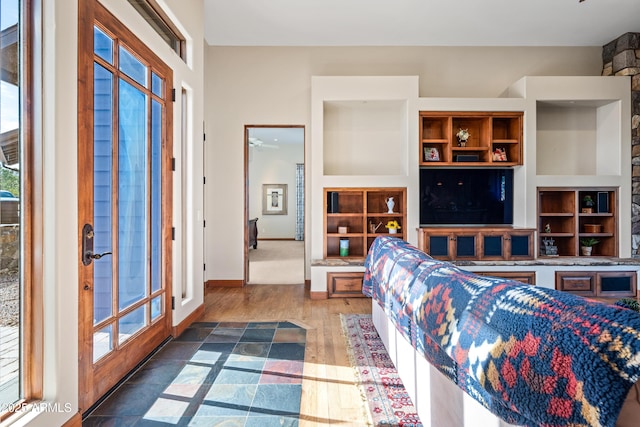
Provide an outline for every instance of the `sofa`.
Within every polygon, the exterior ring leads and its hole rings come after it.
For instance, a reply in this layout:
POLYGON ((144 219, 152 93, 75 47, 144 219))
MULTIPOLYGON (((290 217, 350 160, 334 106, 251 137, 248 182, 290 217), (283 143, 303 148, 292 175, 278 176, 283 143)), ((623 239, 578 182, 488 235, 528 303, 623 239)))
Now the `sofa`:
POLYGON ((415 405, 424 426, 591 426, 623 426, 640 425, 640 395, 637 384, 640 373, 640 314, 627 308, 590 300, 567 293, 502 278, 477 275, 446 262, 436 260, 401 239, 382 235, 374 241, 365 260, 363 293, 372 298, 372 315, 374 323, 415 405))

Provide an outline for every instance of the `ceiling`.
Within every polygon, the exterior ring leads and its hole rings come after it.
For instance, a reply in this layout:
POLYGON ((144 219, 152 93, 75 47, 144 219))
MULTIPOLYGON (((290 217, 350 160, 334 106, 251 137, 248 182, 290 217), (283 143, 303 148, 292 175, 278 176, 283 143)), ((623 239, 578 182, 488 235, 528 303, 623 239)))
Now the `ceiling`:
POLYGON ((640 0, 366 0, 205 0, 205 37, 208 44, 222 46, 602 46, 628 32, 640 32, 640 0))
POLYGON ((248 130, 250 138, 256 138, 269 146, 276 146, 292 144, 304 144, 304 127, 249 127, 248 130))

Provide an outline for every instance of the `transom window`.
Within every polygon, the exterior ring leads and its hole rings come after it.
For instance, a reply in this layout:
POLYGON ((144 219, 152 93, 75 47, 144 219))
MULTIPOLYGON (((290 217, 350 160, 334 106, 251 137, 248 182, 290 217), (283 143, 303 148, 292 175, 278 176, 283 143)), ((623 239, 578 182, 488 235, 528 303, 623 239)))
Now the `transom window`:
POLYGON ((186 62, 186 43, 184 37, 154 0, 128 0, 131 5, 142 15, 149 24, 175 52, 186 62))

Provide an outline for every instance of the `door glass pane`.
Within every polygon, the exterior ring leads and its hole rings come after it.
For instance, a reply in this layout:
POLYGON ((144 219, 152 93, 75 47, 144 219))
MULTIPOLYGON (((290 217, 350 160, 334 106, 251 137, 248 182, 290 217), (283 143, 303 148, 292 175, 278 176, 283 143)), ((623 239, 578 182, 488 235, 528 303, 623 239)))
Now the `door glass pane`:
POLYGON ((4 412, 8 405, 21 399, 21 371, 20 350, 22 338, 20 329, 21 311, 20 287, 21 283, 20 260, 21 256, 20 239, 24 234, 21 228, 20 201, 21 197, 20 168, 20 135, 21 119, 20 115, 21 97, 20 79, 21 37, 22 27, 19 17, 20 2, 16 0, 1 0, 0 5, 0 39, 2 50, 0 57, 0 236, 0 312, 0 413, 4 412))
MULTIPOLYGON (((112 176, 113 154, 112 132, 113 98, 113 76, 109 71, 98 64, 94 64, 94 222, 94 253, 111 252, 112 244, 112 176)), ((94 325, 113 315, 112 302, 112 256, 107 256, 94 261, 94 325)))
POLYGON ((94 27, 94 53, 102 58, 110 64, 114 63, 113 62, 113 40, 97 27, 94 27))
POLYGON ((163 97, 163 90, 164 82, 162 78, 153 72, 152 73, 152 93, 159 97, 163 97))
POLYGON ((158 102, 154 100, 152 103, 151 150, 151 237, 151 283, 152 293, 161 288, 161 259, 162 247, 161 238, 162 228, 161 211, 162 189, 161 173, 162 133, 162 105, 158 102))
POLYGON ((147 88, 147 67, 143 64, 135 57, 124 47, 120 46, 119 50, 120 54, 119 61, 120 59, 120 70, 126 74, 137 82, 147 88))
POLYGON ((143 305, 135 310, 119 319, 118 326, 119 333, 118 336, 118 342, 121 344, 146 325, 146 309, 147 305, 143 305))
POLYGON ((147 95, 125 81, 120 79, 119 102, 118 181, 119 194, 118 207, 118 283, 119 310, 121 310, 147 296, 148 249, 147 230, 147 190, 148 186, 147 159, 147 95))
POLYGON ((152 321, 162 315, 162 296, 158 296, 158 297, 153 298, 151 302, 151 319, 152 321))
POLYGON ((108 353, 113 350, 112 343, 112 325, 108 325, 102 329, 95 332, 93 340, 93 361, 95 362, 108 353))

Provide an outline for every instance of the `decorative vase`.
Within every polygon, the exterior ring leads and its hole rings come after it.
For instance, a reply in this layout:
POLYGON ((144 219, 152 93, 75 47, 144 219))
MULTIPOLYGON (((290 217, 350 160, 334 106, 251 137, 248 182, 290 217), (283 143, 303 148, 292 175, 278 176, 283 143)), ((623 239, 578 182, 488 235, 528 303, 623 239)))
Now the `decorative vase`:
POLYGON ((581 252, 583 256, 591 256, 593 247, 589 246, 581 246, 581 252))
POLYGON ((397 228, 389 228, 389 234, 397 234, 397 228))
POLYGON ((466 141, 464 140, 459 140, 458 146, 459 145, 461 147, 466 147, 466 141))
POLYGON ((389 197, 388 199, 387 197, 386 203, 388 208, 388 212, 386 213, 394 213, 393 210, 395 203, 393 199, 393 197, 389 197))

